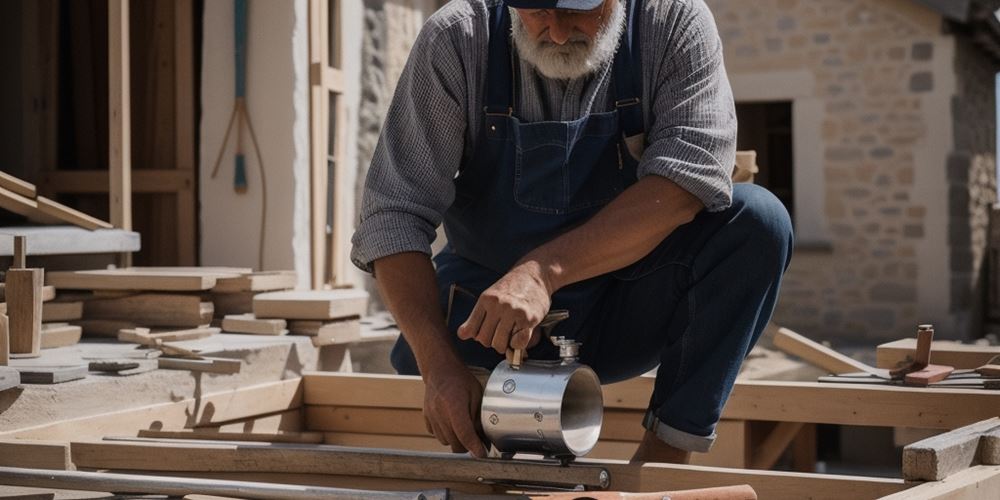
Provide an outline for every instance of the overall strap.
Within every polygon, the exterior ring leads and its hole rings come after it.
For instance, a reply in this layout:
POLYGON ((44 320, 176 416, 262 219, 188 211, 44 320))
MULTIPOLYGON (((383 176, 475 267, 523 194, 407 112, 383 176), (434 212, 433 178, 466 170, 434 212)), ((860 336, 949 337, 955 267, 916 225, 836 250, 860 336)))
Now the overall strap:
POLYGON ((621 129, 625 137, 630 137, 643 133, 644 129, 642 108, 640 104, 642 93, 642 83, 640 36, 641 16, 643 8, 643 0, 626 0, 627 23, 616 53, 613 70, 615 98, 615 106, 618 112, 621 129))
POLYGON ((511 116, 512 112, 512 66, 509 40, 511 25, 509 11, 504 1, 498 1, 495 9, 490 12, 489 27, 489 47, 487 65, 486 97, 484 111, 488 114, 511 116))

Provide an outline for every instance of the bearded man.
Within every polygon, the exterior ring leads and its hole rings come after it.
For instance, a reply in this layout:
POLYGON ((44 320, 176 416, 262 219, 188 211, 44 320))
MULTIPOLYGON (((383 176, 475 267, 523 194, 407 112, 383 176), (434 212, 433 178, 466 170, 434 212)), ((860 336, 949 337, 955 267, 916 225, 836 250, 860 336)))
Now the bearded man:
POLYGON ((571 313, 552 333, 581 341, 580 358, 606 383, 621 381, 659 367, 644 424, 646 432, 633 460, 681 463, 711 447, 721 412, 743 360, 769 321, 791 253, 792 235, 788 213, 776 198, 760 187, 731 184, 737 126, 717 28, 703 0, 453 0, 426 21, 399 81, 366 181, 360 222, 353 239, 352 261, 375 276, 381 296, 403 333, 392 353, 393 366, 402 374, 421 374, 426 384, 424 414, 429 429, 442 443, 480 457, 486 454, 478 426, 482 388, 467 366, 493 368, 509 349, 527 348, 530 359, 555 359, 558 353, 549 342, 539 342, 539 324, 552 308, 571 313), (443 221, 448 244, 431 261, 431 242, 443 221))

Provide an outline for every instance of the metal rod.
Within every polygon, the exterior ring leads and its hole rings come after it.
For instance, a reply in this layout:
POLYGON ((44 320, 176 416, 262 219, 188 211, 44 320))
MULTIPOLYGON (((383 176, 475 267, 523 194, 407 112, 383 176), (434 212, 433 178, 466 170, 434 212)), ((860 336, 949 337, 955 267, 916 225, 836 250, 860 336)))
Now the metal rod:
POLYGON ((241 481, 176 477, 163 477, 128 474, 46 470, 21 468, 0 467, 0 485, 64 489, 118 493, 134 493, 176 495, 202 494, 252 499, 297 500, 312 499, 331 499, 342 500, 365 499, 403 500, 445 500, 449 497, 446 489, 417 492, 390 492, 241 481))

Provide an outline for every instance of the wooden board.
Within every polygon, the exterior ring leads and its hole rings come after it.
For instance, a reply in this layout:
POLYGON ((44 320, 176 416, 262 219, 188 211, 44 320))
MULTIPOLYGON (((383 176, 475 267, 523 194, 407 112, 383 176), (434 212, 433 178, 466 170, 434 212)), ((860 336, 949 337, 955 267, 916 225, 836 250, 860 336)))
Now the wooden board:
POLYGON ((286 321, 282 319, 257 319, 251 314, 243 314, 241 315, 229 315, 225 316, 222 322, 222 330, 226 332, 265 335, 284 335, 288 333, 286 321))
POLYGON ((0 466, 38 469, 69 470, 73 468, 70 458, 68 443, 55 441, 1 439, 0 444, 0 466))
POLYGON ((41 348, 45 349, 68 346, 77 344, 80 340, 82 333, 82 327, 62 323, 43 323, 41 329, 41 348))
POLYGON ((200 328, 182 329, 149 329, 145 328, 125 329, 119 331, 117 337, 119 341, 136 343, 141 345, 152 346, 157 346, 159 342, 169 342, 198 339, 207 337, 220 332, 220 329, 212 327, 198 327, 200 328))
POLYGON ((47 283, 59 289, 108 290, 179 291, 201 291, 211 289, 216 283, 216 277, 210 274, 196 272, 180 271, 171 272, 128 269, 105 269, 103 270, 69 271, 50 272, 46 277, 47 283))
POLYGON ((23 197, 31 199, 35 198, 37 194, 35 186, 28 182, 11 175, 4 172, 0 172, 0 186, 23 197))
POLYGON ((82 319, 72 321, 71 324, 81 326, 84 337, 95 337, 116 338, 120 330, 125 329, 132 329, 140 327, 135 322, 109 319, 82 319))
POLYGON ((38 196, 36 200, 38 208, 42 213, 65 222, 90 230, 103 229, 110 229, 114 227, 111 224, 64 205, 42 196, 38 196))
POLYGON ((293 271, 271 271, 254 273, 232 278, 219 278, 212 291, 218 293, 253 292, 284 290, 294 289, 297 284, 297 274, 293 271))
POLYGON ((4 209, 27 218, 33 221, 45 224, 49 224, 58 223, 59 221, 40 211, 36 201, 28 198, 0 186, 0 208, 4 209))
MULTIPOLYGON (((948 341, 933 341, 931 348, 931 357, 934 364, 953 366, 957 369, 974 369, 985 364, 994 357, 1000 355, 1000 346, 989 346, 962 344, 948 341)), ((912 362, 916 346, 916 339, 903 339, 898 341, 882 344, 877 347, 877 366, 881 368, 893 368, 902 363, 912 362)))
POLYGON ((87 376, 88 369, 88 365, 72 365, 68 366, 33 366, 17 367, 21 377, 21 382, 27 384, 56 384, 68 382, 81 379, 87 376))
POLYGON ((236 293, 212 293, 211 297, 215 310, 215 316, 220 318, 227 315, 248 314, 252 314, 253 310, 253 299, 256 294, 255 292, 238 292, 236 293))
POLYGON ((344 344, 363 340, 360 317, 330 321, 302 320, 292 320, 289 324, 289 330, 294 334, 312 336, 312 344, 318 347, 327 345, 344 344))
POLYGON ((242 361, 237 359, 210 358, 198 359, 167 358, 160 356, 158 365, 160 369, 189 370, 187 371, 204 372, 222 374, 232 374, 239 373, 242 366, 242 361))
POLYGON ((324 434, 319 432, 289 432, 267 433, 243 432, 220 432, 207 429, 197 429, 169 431, 144 429, 138 432, 139 437, 163 440, 168 439, 227 441, 288 443, 311 444, 319 444, 324 442, 324 434))
POLYGON ((42 308, 42 322, 55 322, 72 321, 82 319, 83 313, 83 301, 72 301, 70 302, 44 302, 42 308))
POLYGON ((774 337, 774 346, 786 353, 798 357, 811 364, 835 374, 862 372, 870 372, 874 368, 796 333, 786 328, 779 328, 774 337))
POLYGON ((367 311, 368 293, 361 290, 342 289, 338 290, 292 291, 262 293, 254 297, 253 308, 255 316, 259 318, 275 318, 315 320, 327 320, 364 315, 367 311))
POLYGON ((8 307, 10 342, 10 353, 37 356, 40 350, 40 340, 43 269, 11 269, 6 272, 5 289, 8 307))
POLYGON ((194 327, 210 324, 214 310, 212 302, 202 302, 200 297, 196 295, 162 294, 140 294, 124 297, 87 300, 84 304, 84 319, 108 319, 129 321, 147 327, 194 327))

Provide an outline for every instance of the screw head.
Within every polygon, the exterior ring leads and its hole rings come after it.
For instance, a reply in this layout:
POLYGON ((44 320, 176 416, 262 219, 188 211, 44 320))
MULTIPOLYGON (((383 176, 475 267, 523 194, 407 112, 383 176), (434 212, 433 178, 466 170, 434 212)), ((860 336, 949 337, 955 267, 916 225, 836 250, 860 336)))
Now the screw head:
POLYGON ((497 425, 499 421, 499 417, 495 414, 492 414, 489 418, 489 422, 493 425, 497 425))
POLYGON ((516 382, 512 379, 507 379, 503 384, 502 389, 505 394, 510 394, 515 391, 516 387, 516 382))
POLYGON ((534 415, 534 419, 538 422, 542 422, 544 417, 542 413, 540 412, 535 412, 534 415))

